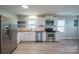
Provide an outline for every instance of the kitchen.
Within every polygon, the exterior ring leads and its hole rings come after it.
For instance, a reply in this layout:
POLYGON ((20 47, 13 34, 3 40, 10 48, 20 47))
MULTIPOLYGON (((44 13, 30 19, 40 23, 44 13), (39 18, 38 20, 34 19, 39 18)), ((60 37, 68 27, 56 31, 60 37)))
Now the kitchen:
POLYGON ((79 16, 78 11, 79 6, 66 6, 56 5, 58 6, 53 5, 47 6, 49 5, 43 6, 45 5, 39 6, 41 5, 28 5, 28 8, 27 5, 14 5, 16 6, 12 5, 9 6, 7 5, 2 6, 4 5, 0 6, 1 10, 0 8, 0 17, 1 25, 3 26, 1 26, 0 47, 0 53, 3 54, 10 54, 8 53, 15 54, 30 54, 28 53, 33 54, 31 53, 36 54, 36 53, 39 54, 48 54, 49 52, 49 54, 53 53, 51 54, 57 53, 58 55, 58 53, 62 54, 67 53, 78 53, 79 45, 78 47, 79 39, 78 41, 79 37, 79 16), (73 11, 70 10, 72 9, 73 11), (77 14, 76 12, 77 10, 77 14), (6 50, 5 48, 6 46, 6 50))
MULTIPOLYGON (((19 26, 20 28, 18 29, 19 32, 18 32, 18 42, 20 40, 20 41, 46 41, 46 40, 49 40, 47 39, 49 37, 47 36, 48 35, 45 29, 45 28, 48 29, 48 33, 51 34, 51 32, 53 32, 52 34, 54 33, 55 36, 55 41, 58 41, 59 40, 58 37, 56 37, 56 36, 59 36, 57 35, 58 34, 58 31, 55 31, 56 30, 56 19, 53 17, 52 19, 49 18, 49 19, 46 20, 45 18, 45 16, 41 16, 41 17, 40 16, 38 18, 36 16, 30 16, 30 19, 29 20, 25 18, 25 19, 21 15, 20 18, 24 19, 24 21, 19 21, 19 24, 22 22, 22 24, 23 25, 21 29, 20 25, 19 26), (53 31, 50 31, 50 30, 55 29, 53 31), (54 21, 54 25, 53 25, 53 21, 54 21), (30 23, 29 25, 28 23, 30 23), (54 33, 54 31, 56 32, 54 33), (31 28, 28 28, 31 27, 31 28), (30 20, 30 19, 32 19, 30 20), (35 19, 33 20, 33 19, 35 19), (46 22, 46 21, 48 21, 46 22), (51 27, 49 28, 49 27, 51 27), (53 28, 51 29, 51 28, 53 28), (50 20, 49 20, 50 19, 50 20), (25 21, 26 20, 26 21, 25 21), (25 22, 24 21, 25 21, 25 22), (27 25, 26 25, 27 24, 27 25), (25 26, 25 27, 24 26, 25 26), (24 28, 23 28, 24 27, 24 28), (47 38, 46 37, 47 37, 47 38)), ((52 37, 53 39, 54 37, 52 37)), ((46 16, 47 17, 47 16, 46 16)))

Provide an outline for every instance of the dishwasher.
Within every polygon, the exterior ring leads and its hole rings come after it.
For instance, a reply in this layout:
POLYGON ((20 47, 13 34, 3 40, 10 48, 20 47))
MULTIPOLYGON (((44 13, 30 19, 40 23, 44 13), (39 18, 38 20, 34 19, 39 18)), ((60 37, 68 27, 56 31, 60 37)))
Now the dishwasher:
POLYGON ((35 34, 36 38, 36 42, 42 42, 43 40, 43 32, 36 32, 36 36, 35 34))

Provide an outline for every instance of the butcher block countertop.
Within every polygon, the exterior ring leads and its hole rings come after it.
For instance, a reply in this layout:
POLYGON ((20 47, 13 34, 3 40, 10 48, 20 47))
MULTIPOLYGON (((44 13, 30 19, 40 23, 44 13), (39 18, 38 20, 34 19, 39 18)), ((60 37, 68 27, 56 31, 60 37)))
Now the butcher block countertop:
POLYGON ((33 30, 23 29, 19 29, 16 31, 21 32, 45 32, 45 30, 33 30))

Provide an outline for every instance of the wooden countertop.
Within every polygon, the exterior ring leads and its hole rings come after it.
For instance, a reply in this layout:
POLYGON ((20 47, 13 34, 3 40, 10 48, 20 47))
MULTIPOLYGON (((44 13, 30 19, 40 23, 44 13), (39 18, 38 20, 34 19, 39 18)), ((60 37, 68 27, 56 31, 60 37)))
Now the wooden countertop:
MULTIPOLYGON (((41 29, 35 30, 30 30, 23 28, 24 29, 19 29, 16 31, 21 32, 47 32, 44 30, 39 30, 41 29)), ((60 32, 58 31, 53 31, 56 32, 60 32)))
POLYGON ((45 30, 33 30, 21 29, 16 30, 19 32, 45 32, 45 30))

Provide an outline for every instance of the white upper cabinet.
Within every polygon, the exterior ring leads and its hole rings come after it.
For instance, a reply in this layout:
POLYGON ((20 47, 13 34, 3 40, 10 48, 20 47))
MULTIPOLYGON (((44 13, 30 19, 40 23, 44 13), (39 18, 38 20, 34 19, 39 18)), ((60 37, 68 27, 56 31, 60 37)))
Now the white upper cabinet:
POLYGON ((45 25, 45 18, 43 17, 38 17, 38 23, 36 24, 41 25, 45 25))

